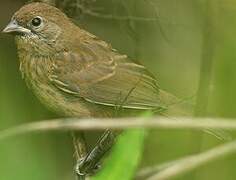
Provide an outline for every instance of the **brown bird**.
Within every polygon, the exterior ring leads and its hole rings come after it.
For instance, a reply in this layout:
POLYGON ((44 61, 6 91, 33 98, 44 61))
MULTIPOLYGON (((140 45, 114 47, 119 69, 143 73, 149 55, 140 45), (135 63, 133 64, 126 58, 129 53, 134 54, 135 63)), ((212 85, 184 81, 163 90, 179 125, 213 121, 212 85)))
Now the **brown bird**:
POLYGON ((24 6, 14 14, 10 22, 3 32, 7 33, 11 33, 15 35, 20 63, 20 70, 29 87, 32 89, 41 102, 57 113, 72 117, 112 117, 118 114, 117 111, 134 114, 147 110, 160 111, 167 114, 170 110, 178 113, 180 108, 176 107, 177 111, 173 110, 171 105, 177 103, 178 99, 159 88, 156 78, 143 66, 132 61, 125 55, 121 54, 115 50, 107 43, 72 23, 68 17, 58 9, 45 3, 32 3, 24 6))
POLYGON ((145 110, 168 109, 169 104, 173 104, 176 99, 160 89, 155 78, 144 66, 134 63, 125 55, 120 54, 107 43, 103 41, 72 23, 68 17, 58 9, 45 3, 32 3, 24 6, 14 14, 10 23, 2 32, 16 34, 16 41, 20 63, 20 70, 29 87, 33 90, 42 103, 58 113, 68 116, 85 117, 104 117, 113 116, 115 110, 121 105, 123 109, 140 110, 145 110))

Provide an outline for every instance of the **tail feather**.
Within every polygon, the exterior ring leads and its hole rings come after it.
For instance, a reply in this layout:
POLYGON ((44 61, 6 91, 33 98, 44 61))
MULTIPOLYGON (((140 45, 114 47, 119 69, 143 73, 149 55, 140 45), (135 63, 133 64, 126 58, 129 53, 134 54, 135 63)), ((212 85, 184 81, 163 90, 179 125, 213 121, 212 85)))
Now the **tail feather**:
POLYGON ((193 116, 193 106, 191 104, 184 100, 182 100, 171 94, 163 90, 160 90, 159 94, 160 96, 160 101, 165 103, 166 109, 162 114, 166 116, 193 116))
MULTIPOLYGON (((165 91, 161 90, 160 93, 161 101, 166 103, 167 107, 166 106, 166 110, 161 112, 161 115, 171 118, 174 118, 178 116, 184 117, 183 116, 191 117, 194 113, 194 106, 189 103, 188 101, 182 100, 169 93, 168 93, 165 91)), ((219 129, 211 129, 207 128, 202 130, 208 134, 212 135, 217 138, 221 140, 225 140, 228 141, 232 139, 232 136, 227 132, 223 130, 219 129)))

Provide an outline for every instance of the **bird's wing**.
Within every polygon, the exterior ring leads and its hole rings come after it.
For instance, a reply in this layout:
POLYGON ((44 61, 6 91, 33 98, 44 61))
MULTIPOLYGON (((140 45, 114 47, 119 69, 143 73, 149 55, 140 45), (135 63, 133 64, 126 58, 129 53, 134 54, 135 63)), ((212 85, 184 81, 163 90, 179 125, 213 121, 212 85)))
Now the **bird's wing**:
POLYGON ((159 88, 155 79, 146 69, 145 67, 132 62, 124 55, 120 55, 109 47, 104 41, 97 41, 93 43, 89 42, 84 42, 80 44, 79 49, 73 52, 64 52, 57 56, 57 60, 55 61, 53 73, 51 74, 50 78, 54 85, 62 91, 77 96, 84 98, 85 100, 96 104, 100 104, 108 106, 120 106, 133 109, 154 109, 162 107, 159 96, 159 88))

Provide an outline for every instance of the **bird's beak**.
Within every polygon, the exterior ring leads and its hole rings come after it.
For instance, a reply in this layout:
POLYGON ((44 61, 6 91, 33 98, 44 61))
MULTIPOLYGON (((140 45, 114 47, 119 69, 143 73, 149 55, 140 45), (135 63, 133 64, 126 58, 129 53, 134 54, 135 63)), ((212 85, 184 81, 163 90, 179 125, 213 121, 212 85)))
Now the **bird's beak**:
POLYGON ((23 34, 21 33, 26 34, 27 34, 31 32, 30 30, 23 27, 19 25, 18 24, 16 20, 12 20, 4 29, 2 32, 5 33, 18 33, 23 34))

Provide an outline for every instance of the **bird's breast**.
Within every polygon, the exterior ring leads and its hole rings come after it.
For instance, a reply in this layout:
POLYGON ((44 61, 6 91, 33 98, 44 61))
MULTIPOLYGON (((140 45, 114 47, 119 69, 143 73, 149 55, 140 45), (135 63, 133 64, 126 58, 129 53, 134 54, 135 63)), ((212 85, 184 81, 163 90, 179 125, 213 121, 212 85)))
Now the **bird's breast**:
POLYGON ((20 66, 20 70, 22 74, 22 76, 25 80, 27 84, 28 87, 34 91, 34 92, 41 101, 48 106, 54 108, 55 101, 59 101, 59 94, 53 87, 50 83, 48 77, 50 70, 50 58, 31 54, 27 52, 21 51, 19 52, 20 66))
POLYGON ((23 50, 18 52, 20 63, 20 70, 22 75, 26 82, 28 87, 33 90, 34 93, 39 99, 42 103, 55 112, 68 116, 90 116, 90 112, 81 101, 79 97, 75 100, 71 101, 71 99, 66 96, 57 88, 51 83, 50 79, 50 75, 52 70, 53 64, 53 57, 42 56, 33 54, 23 50))

